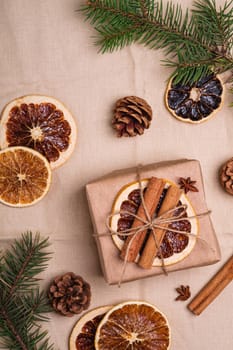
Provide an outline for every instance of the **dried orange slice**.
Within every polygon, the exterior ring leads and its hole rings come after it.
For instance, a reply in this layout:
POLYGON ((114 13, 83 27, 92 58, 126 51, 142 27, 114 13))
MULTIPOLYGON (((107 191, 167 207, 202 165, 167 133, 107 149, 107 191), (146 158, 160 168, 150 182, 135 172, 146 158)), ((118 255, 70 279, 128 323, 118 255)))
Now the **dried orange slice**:
POLYGON ((74 149, 76 138, 76 126, 72 115, 62 103, 54 98, 40 95, 28 95, 16 99, 8 103, 3 110, 0 123, 0 145, 1 149, 13 146, 22 146, 34 149, 44 155, 50 163, 52 170, 65 162, 70 156, 74 149))
MULTIPOLYGON (((174 264, 182 260, 189 255, 194 248, 199 231, 199 226, 198 219, 194 217, 196 214, 188 197, 183 193, 181 196, 179 205, 182 204, 187 205, 187 210, 183 220, 174 222, 170 224, 166 232, 160 248, 163 257, 164 263, 166 266, 174 264), (175 230, 187 232, 187 234, 177 233, 172 232, 169 228, 175 230), (186 216, 194 218, 188 220, 186 216)), ((112 238, 116 246, 121 250, 123 246, 126 237, 120 232, 129 229, 132 225, 134 217, 127 214, 121 214, 120 211, 124 210, 135 215, 141 202, 139 186, 139 182, 135 181, 136 182, 129 183, 119 190, 115 198, 112 209, 112 216, 110 221, 110 225, 113 231, 121 233, 121 235, 113 235, 112 238)), ((166 182, 165 189, 160 199, 158 207, 160 206, 164 198, 166 190, 171 184, 175 185, 171 180, 164 179, 166 182)), ((153 266, 162 266, 161 254, 158 254, 153 263, 153 266)), ((148 183, 148 179, 142 179, 141 182, 142 188, 146 189, 148 183)))
POLYGON ((19 207, 25 207, 36 203, 44 197, 48 191, 51 183, 51 171, 50 166, 46 158, 36 151, 25 147, 13 147, 0 151, 0 202, 1 202, 10 206, 19 207))
POLYGON ((111 306, 103 306, 90 311, 83 316, 78 321, 75 325, 71 333, 69 340, 69 350, 95 350, 94 341, 97 328, 100 322, 103 318, 106 313, 113 307, 111 306))
POLYGON ((167 350, 170 345, 170 329, 166 318, 155 306, 143 301, 131 301, 129 302, 122 303, 114 307, 108 312, 106 314, 100 323, 97 329, 95 339, 95 346, 96 350, 108 350, 112 349, 123 350, 167 350))
POLYGON ((169 81, 165 96, 165 100, 166 106, 172 115, 181 121, 195 124, 203 122, 208 120, 222 107, 223 101, 224 85, 220 77, 213 74, 204 77, 195 83, 191 84, 175 84, 172 79, 169 81))

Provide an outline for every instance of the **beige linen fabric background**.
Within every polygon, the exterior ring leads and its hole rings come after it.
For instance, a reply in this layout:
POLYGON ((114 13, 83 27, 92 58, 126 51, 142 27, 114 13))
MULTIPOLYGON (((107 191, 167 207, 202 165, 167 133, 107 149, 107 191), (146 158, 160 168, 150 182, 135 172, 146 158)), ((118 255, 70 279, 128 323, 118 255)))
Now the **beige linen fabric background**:
MULTIPOLYGON (((47 287, 49 282, 55 275, 68 271, 73 271, 81 275, 89 281, 92 287, 92 308, 105 304, 112 304, 131 299, 142 299, 153 303, 167 315, 172 329, 172 350, 213 350, 218 349, 225 350, 233 348, 232 330, 233 326, 232 306, 233 300, 233 285, 229 286, 213 304, 199 317, 192 315, 186 308, 186 303, 175 302, 176 293, 174 288, 181 284, 190 285, 193 295, 202 287, 232 253, 233 243, 233 229, 232 212, 233 198, 222 190, 218 181, 218 170, 222 163, 232 156, 233 144, 233 123, 232 110, 228 106, 230 102, 230 95, 226 93, 224 106, 211 121, 200 125, 189 125, 175 120, 164 107, 164 94, 170 70, 160 65, 160 59, 164 58, 162 52, 150 50, 142 46, 132 46, 111 54, 99 55, 91 37, 95 33, 90 25, 84 22, 82 14, 75 12, 83 1, 75 0, 0 0, 0 39, 1 47, 0 78, 0 109, 13 98, 26 94, 37 93, 50 95, 56 97, 65 103, 74 114, 78 127, 78 142, 74 153, 69 161, 62 167, 53 172, 53 181, 51 189, 47 196, 35 206, 23 209, 15 209, 0 204, 1 226, 1 248, 6 247, 13 238, 18 237, 24 230, 40 231, 43 236, 49 235, 52 243, 53 258, 43 277, 43 286, 47 287), (202 166, 206 193, 207 203, 212 212, 212 218, 222 250, 222 261, 215 265, 171 273, 168 277, 160 276, 125 284, 119 289, 115 286, 108 286, 102 277, 95 243, 92 237, 92 227, 83 185, 105 174, 117 169, 164 160, 170 160, 179 158, 199 159, 202 166), (110 125, 111 113, 115 100, 126 95, 137 95, 146 99, 152 106, 155 115, 150 128, 143 136, 129 139, 116 139, 110 125)), ((79 317, 67 318, 53 314, 47 327, 58 350, 68 349, 68 337, 72 327, 79 317)), ((182 0, 183 8, 191 5, 192 0, 182 0)), ((224 4, 223 0, 218 0, 218 4, 224 4)))

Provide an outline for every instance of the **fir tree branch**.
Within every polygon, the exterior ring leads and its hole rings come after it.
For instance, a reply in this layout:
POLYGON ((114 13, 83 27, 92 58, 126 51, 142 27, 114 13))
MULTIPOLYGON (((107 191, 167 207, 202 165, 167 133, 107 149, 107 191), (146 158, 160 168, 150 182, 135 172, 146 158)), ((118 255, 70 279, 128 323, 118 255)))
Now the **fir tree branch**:
MULTIPOLYGON (((151 15, 145 18, 136 10, 140 4, 138 0, 130 1, 131 7, 124 7, 125 0, 95 0, 93 1, 88 1, 88 5, 83 7, 82 10, 85 13, 86 17, 100 34, 102 38, 97 41, 98 45, 102 45, 103 52, 108 51, 107 42, 112 32, 115 38, 116 32, 120 33, 121 28, 128 29, 128 33, 136 29, 140 28, 140 35, 136 35, 135 41, 142 37, 141 42, 155 49, 162 48, 167 48, 167 53, 176 51, 186 43, 203 51, 213 53, 212 48, 203 42, 203 34, 194 33, 194 24, 192 20, 189 20, 189 14, 187 10, 183 17, 181 5, 175 5, 170 1, 164 9, 163 2, 148 1, 148 3, 154 4, 153 8, 154 12, 149 14, 151 15)), ((118 43, 116 40, 114 49, 119 49, 118 43)))
POLYGON ((103 32, 102 28, 98 28, 97 30, 100 34, 100 38, 96 40, 96 45, 100 46, 102 47, 101 51, 103 53, 108 51, 112 53, 115 49, 116 44, 120 49, 133 43, 138 39, 138 35, 137 31, 139 31, 139 36, 140 34, 140 26, 136 24, 136 25, 126 28, 122 28, 120 33, 118 29, 114 31, 112 28, 108 34, 106 27, 103 32), (103 42, 102 36, 104 36, 104 40, 103 42))
POLYGON ((17 311, 22 315, 21 318, 21 322, 20 327, 23 328, 29 323, 32 323, 36 325, 37 322, 41 322, 49 320, 48 319, 47 313, 52 311, 52 309, 48 301, 47 297, 44 293, 39 291, 39 288, 34 289, 36 290, 31 290, 29 293, 21 295, 16 299, 14 301, 15 306, 14 307, 20 306, 20 309, 17 311))
POLYGON ((147 18, 148 16, 148 11, 147 4, 145 0, 139 0, 140 5, 143 17, 147 18))
POLYGON ((233 24, 233 6, 232 8, 233 1, 231 0, 228 2, 226 1, 224 5, 218 9, 215 0, 199 0, 194 2, 194 8, 192 12, 196 25, 197 29, 200 28, 200 30, 206 32, 216 51, 218 51, 223 54, 227 54, 232 46, 233 24))
POLYGON ((4 261, 5 267, 1 275, 1 280, 5 282, 5 287, 8 288, 9 297, 18 290, 25 291, 33 285, 37 285, 37 281, 38 281, 35 277, 36 275, 45 270, 50 254, 44 250, 48 247, 48 239, 40 240, 40 235, 37 233, 34 238, 31 231, 26 233, 27 234, 23 234, 21 240, 16 240, 14 244, 11 248, 11 250, 6 251, 4 255, 4 261))
POLYGON ((2 318, 4 319, 6 326, 10 332, 13 337, 13 342, 20 346, 20 349, 24 350, 28 350, 26 345, 15 327, 15 326, 12 322, 7 312, 7 311, 4 306, 1 306, 0 313, 2 318))
POLYGON ((167 63, 172 66, 171 62, 176 69, 174 75, 182 75, 188 81, 196 78, 204 74, 208 71, 221 72, 233 67, 233 59, 230 51, 232 47, 233 21, 233 10, 232 6, 233 0, 226 1, 223 7, 217 8, 215 0, 199 0, 195 1, 193 10, 190 12, 187 10, 183 13, 182 7, 169 2, 164 6, 163 1, 142 0, 133 0, 129 1, 121 0, 91 0, 82 8, 87 20, 89 20, 99 34, 96 42, 102 52, 113 51, 135 42, 141 43, 154 49, 164 49, 166 55, 177 59, 172 61, 168 59, 167 63))
POLYGON ((48 320, 46 313, 52 310, 44 293, 40 292, 36 275, 45 269, 50 255, 47 251, 48 243, 48 239, 41 240, 39 234, 33 236, 31 232, 24 233, 20 240, 16 240, 9 250, 7 250, 0 260, 2 263, 0 271, 0 335, 4 348, 19 350, 52 350, 53 346, 49 344, 46 331, 42 331, 39 322, 48 320))
POLYGON ((189 63, 178 63, 171 61, 166 60, 168 61, 164 61, 166 66, 172 68, 173 68, 173 72, 171 76, 176 84, 181 83, 185 84, 190 82, 197 81, 203 77, 204 76, 211 74, 212 72, 210 69, 209 64, 204 61, 200 64, 200 63, 196 64, 192 63, 188 64, 189 63))
MULTIPOLYGON (((141 36, 145 36, 143 42, 146 44, 152 45, 156 48, 164 47, 170 45, 174 39, 178 40, 175 44, 184 43, 184 40, 186 40, 200 46, 200 42, 192 36, 192 30, 186 28, 192 28, 192 23, 188 23, 188 12, 186 12, 183 27, 181 22, 182 18, 182 10, 180 6, 175 7, 172 3, 168 3, 166 9, 164 11, 162 2, 155 2, 155 13, 151 14, 150 18, 144 18, 141 14, 136 11, 129 10, 127 11, 120 6, 123 1, 96 0, 98 1, 89 1, 87 6, 83 8, 87 18, 91 20, 92 25, 94 25, 98 32, 101 27, 102 40, 102 44, 104 44, 105 37, 104 36, 106 28, 107 32, 107 39, 112 30, 118 30, 123 26, 127 27, 128 31, 132 31, 136 28, 140 28, 141 36), (150 43, 149 40, 153 34, 155 36, 150 43), (156 34, 160 34, 162 37, 156 37, 156 34), (168 40, 167 44, 165 46, 165 40, 168 40)), ((135 9, 139 1, 133 1, 135 9)), ((115 49, 118 48, 116 43, 115 49)))

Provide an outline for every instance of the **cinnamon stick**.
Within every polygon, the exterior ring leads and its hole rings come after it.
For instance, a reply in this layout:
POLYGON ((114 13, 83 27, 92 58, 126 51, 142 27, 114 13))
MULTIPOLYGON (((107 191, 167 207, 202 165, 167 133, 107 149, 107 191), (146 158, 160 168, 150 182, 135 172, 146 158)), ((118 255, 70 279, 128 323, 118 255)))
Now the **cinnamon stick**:
POLYGON ((215 300, 215 299, 223 290, 233 279, 233 254, 230 258, 216 274, 212 278, 202 289, 194 298, 188 306, 187 305, 188 309, 196 315, 200 315, 207 307, 211 303, 215 300))
MULTIPOLYGON (((161 179, 155 178, 157 177, 152 177, 149 182, 144 196, 144 203, 151 218, 155 211, 165 185, 165 182, 161 179)), ((145 230, 134 236, 128 236, 123 246, 121 253, 121 259, 127 259, 128 262, 134 262, 138 255, 145 238, 147 230, 145 230)), ((137 214, 143 220, 148 220, 146 215, 143 204, 141 203, 138 209, 137 214)), ((132 225, 132 228, 138 228, 143 225, 142 221, 136 218, 135 218, 132 225)))
MULTIPOLYGON (((138 263, 138 265, 142 267, 143 268, 147 269, 151 268, 155 257, 161 244, 165 234, 168 225, 163 225, 165 229, 156 228, 155 227, 153 235, 152 231, 149 236, 138 263), (156 242, 155 242, 154 233, 155 234, 156 236, 156 242)), ((179 189, 176 185, 171 185, 168 189, 168 190, 161 207, 159 211, 158 216, 162 215, 163 214, 167 211, 172 209, 176 207, 179 201, 182 191, 183 190, 179 189)))

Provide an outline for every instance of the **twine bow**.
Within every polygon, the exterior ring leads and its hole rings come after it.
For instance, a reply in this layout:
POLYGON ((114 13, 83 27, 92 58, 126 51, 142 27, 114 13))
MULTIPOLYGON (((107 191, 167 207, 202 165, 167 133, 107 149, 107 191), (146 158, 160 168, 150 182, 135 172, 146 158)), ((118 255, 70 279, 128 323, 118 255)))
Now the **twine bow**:
POLYGON ((183 204, 178 206, 163 213, 163 214, 153 218, 151 218, 144 199, 143 192, 142 183, 139 171, 137 167, 137 176, 139 185, 141 202, 146 216, 146 220, 135 214, 126 210, 122 210, 109 214, 106 219, 106 225, 109 231, 110 232, 97 234, 92 235, 96 237, 111 236, 118 236, 123 237, 128 236, 132 236, 132 237, 127 247, 121 274, 118 284, 119 288, 120 286, 126 269, 129 252, 132 244, 134 240, 141 232, 149 230, 152 232, 157 250, 159 251, 161 259, 163 272, 167 275, 168 274, 165 266, 164 259, 161 249, 158 243, 155 230, 157 229, 168 230, 171 232, 176 233, 182 234, 188 236, 192 236, 207 243, 207 242, 193 233, 175 229, 168 226, 172 223, 186 220, 190 220, 200 218, 208 215, 212 212, 209 210, 205 212, 191 216, 184 216, 188 208, 187 204, 183 204), (126 229, 119 232, 112 229, 111 224, 111 219, 115 216, 121 214, 125 214, 129 215, 135 219, 137 219, 143 224, 139 227, 126 229))

